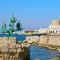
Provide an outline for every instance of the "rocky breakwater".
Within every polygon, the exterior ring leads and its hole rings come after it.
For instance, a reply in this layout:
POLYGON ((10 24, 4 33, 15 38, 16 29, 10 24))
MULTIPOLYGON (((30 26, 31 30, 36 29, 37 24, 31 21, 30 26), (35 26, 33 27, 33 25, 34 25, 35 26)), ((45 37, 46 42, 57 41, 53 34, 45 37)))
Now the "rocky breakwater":
POLYGON ((47 35, 35 36, 28 36, 25 41, 28 43, 39 46, 47 48, 56 50, 60 52, 60 34, 45 34, 47 35))
POLYGON ((15 37, 7 38, 9 37, 0 37, 0 60, 29 60, 30 59, 29 48, 30 45, 27 46, 27 44, 24 44, 22 41, 21 44, 19 43, 15 37), (27 59, 27 57, 28 57, 28 58, 27 59))

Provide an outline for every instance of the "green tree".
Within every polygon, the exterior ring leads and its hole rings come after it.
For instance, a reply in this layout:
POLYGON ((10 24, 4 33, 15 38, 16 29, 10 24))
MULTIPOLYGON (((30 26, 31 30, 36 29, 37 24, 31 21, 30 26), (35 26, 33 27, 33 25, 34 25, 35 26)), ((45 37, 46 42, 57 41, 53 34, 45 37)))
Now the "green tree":
POLYGON ((16 30, 23 30, 22 26, 20 22, 20 19, 19 21, 16 25, 16 30))
POLYGON ((4 24, 2 26, 2 31, 0 32, 4 33, 7 33, 6 25, 4 21, 4 24))

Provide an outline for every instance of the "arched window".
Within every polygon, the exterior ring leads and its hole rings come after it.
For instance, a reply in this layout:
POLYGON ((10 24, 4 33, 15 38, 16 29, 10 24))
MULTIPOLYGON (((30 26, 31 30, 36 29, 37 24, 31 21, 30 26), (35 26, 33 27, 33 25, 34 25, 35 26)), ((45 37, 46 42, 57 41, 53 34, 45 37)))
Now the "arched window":
POLYGON ((53 32, 54 34, 54 31, 53 32))
POLYGON ((51 32, 52 34, 52 31, 51 32))

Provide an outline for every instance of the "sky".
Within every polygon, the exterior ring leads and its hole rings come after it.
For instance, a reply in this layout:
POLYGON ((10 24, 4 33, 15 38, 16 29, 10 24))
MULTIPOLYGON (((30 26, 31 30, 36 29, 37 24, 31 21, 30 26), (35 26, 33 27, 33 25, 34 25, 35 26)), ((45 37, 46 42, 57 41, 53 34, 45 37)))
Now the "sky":
POLYGON ((10 20, 13 14, 14 14, 15 18, 16 17, 18 23, 19 19, 22 25, 24 30, 33 30, 41 28, 46 28, 51 24, 52 20, 59 20, 60 18, 60 0, 0 0, 0 29, 1 31, 1 27, 4 22, 4 20, 7 26, 8 29, 9 27, 10 20))

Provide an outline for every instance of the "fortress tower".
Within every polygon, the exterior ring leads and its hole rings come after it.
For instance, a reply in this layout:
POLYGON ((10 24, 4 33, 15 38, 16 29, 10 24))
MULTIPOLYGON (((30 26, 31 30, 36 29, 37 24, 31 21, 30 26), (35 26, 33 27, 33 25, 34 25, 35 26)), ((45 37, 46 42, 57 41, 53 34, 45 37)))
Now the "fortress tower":
POLYGON ((53 26, 59 26, 60 24, 60 20, 53 20, 52 23, 53 26))

